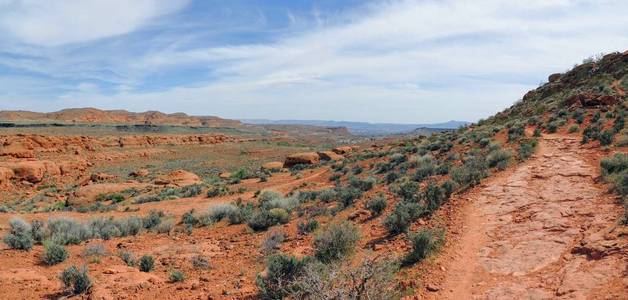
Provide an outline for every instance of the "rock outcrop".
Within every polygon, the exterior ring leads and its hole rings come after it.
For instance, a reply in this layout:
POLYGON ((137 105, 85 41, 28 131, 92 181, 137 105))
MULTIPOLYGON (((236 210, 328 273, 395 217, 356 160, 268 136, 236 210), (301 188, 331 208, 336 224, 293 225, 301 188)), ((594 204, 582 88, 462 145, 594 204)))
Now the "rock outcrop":
POLYGON ((160 185, 166 185, 185 186, 189 185, 203 183, 199 176, 193 173, 183 170, 176 170, 165 176, 160 176, 155 180, 155 184, 160 185))
POLYGON ((298 153, 290 155, 286 158, 284 163, 284 167, 289 168, 295 165, 302 164, 309 165, 316 164, 320 162, 320 158, 318 154, 315 152, 304 152, 302 153, 298 153))

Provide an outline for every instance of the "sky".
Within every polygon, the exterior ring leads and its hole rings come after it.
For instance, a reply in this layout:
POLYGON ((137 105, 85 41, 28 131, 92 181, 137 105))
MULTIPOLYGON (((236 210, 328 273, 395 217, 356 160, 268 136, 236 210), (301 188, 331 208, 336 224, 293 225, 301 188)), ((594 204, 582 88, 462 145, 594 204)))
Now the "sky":
POLYGON ((72 107, 91 107, 137 111, 154 110, 241 119, 311 119, 403 123, 426 123, 453 120, 475 121, 489 116, 513 104, 527 91, 546 81, 549 73, 564 72, 591 55, 628 50, 628 0, 612 0, 441 1, 419 0, 136 0, 0 0, 0 110, 52 111, 72 107))

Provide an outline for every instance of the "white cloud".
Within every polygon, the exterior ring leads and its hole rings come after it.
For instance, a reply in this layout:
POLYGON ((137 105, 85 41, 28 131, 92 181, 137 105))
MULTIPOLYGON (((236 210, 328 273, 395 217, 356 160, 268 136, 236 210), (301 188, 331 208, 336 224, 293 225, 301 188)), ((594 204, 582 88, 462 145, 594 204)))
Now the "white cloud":
POLYGON ((271 42, 233 46, 226 45, 188 49, 179 47, 178 40, 173 40, 168 47, 152 48, 143 55, 119 63, 116 73, 128 77, 124 81, 142 83, 145 74, 167 74, 168 70, 184 70, 189 67, 200 68, 205 66, 215 79, 203 82, 192 80, 187 84, 160 91, 139 91, 123 82, 113 94, 104 95, 87 91, 77 91, 54 104, 60 106, 93 106, 142 110, 184 111, 195 114, 211 114, 234 118, 333 119, 390 122, 420 123, 459 119, 474 120, 494 113, 511 104, 551 73, 563 71, 589 55, 600 52, 623 51, 628 47, 628 19, 624 15, 628 8, 627 1, 580 1, 558 0, 510 1, 505 5, 503 1, 491 0, 463 1, 381 1, 336 22, 327 20, 301 34, 285 36, 271 42))
POLYGON ((57 0, 53 1, 39 0, 0 1, 0 26, 7 33, 19 41, 29 44, 47 46, 54 46, 87 41, 124 34, 135 30, 152 19, 178 10, 186 4, 188 0, 170 0, 166 1, 152 0, 57 0))

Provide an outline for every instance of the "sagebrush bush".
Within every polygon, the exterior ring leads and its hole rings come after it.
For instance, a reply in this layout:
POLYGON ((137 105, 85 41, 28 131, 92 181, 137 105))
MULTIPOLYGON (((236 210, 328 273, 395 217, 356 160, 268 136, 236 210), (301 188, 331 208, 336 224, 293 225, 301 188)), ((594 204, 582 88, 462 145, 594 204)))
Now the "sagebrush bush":
POLYGON ((360 179, 355 177, 351 177, 349 180, 349 184, 351 187, 365 191, 371 190, 376 183, 377 181, 374 177, 369 177, 365 179, 360 179))
POLYGON ((154 266, 154 259, 152 256, 148 255, 144 255, 140 258, 139 265, 139 270, 143 272, 150 272, 153 270, 154 266))
POLYGON ((252 214, 252 215, 247 222, 248 226, 255 231, 262 231, 267 229, 272 226, 279 224, 284 224, 290 221, 290 217, 289 213, 285 210, 281 208, 274 208, 270 210, 262 209, 252 214))
POLYGON ((169 277, 170 281, 174 283, 179 282, 183 282, 185 279, 185 275, 182 271, 178 270, 174 270, 170 272, 169 277))
POLYGON ((210 198, 221 196, 225 196, 230 194, 231 193, 229 187, 228 187, 224 185, 216 185, 218 186, 213 186, 209 187, 209 188, 206 195, 210 198))
POLYGON ((44 244, 44 252, 42 258, 43 262, 48 265, 54 265, 60 263, 64 261, 68 258, 69 254, 65 247, 54 243, 47 240, 44 244))
POLYGON ((34 241, 31 232, 31 226, 23 220, 19 218, 12 218, 10 221, 10 232, 3 239, 4 243, 12 249, 24 250, 28 251, 32 248, 34 241))
POLYGON ((422 190, 421 195, 421 200, 425 209, 425 213, 430 214, 437 210, 445 200, 443 192, 440 187, 433 182, 429 182, 427 186, 422 190))
POLYGON ((411 252, 406 255, 403 260, 403 265, 410 265, 420 261, 428 257, 432 253, 438 249, 442 244, 444 240, 444 233, 442 230, 422 229, 417 233, 411 234, 409 238, 412 244, 412 248, 411 252))
POLYGON ((367 209, 371 212, 371 215, 375 217, 381 215, 386 208, 387 207, 387 203, 386 199, 383 194, 378 194, 377 196, 373 198, 366 202, 365 207, 367 209))
POLYGON ((395 207, 394 211, 385 218, 383 224, 387 231, 389 235, 394 235, 402 233, 407 231, 411 224, 421 216, 424 212, 424 210, 418 203, 412 202, 400 201, 395 207))
POLYGON ((341 207, 344 208, 351 206, 355 201, 357 199, 362 196, 362 191, 356 188, 350 187, 345 187, 343 188, 340 187, 336 188, 336 197, 341 207))
POLYGON ((279 249, 284 240, 285 240, 286 236, 284 232, 277 230, 276 230, 268 233, 268 234, 264 240, 261 245, 261 248, 262 252, 266 253, 270 253, 275 251, 279 249))
POLYGON ((420 158, 416 161, 416 171, 412 176, 412 180, 419 182, 430 176, 434 174, 436 166, 432 157, 427 155, 420 158))
POLYGON ((318 198, 323 202, 327 203, 333 201, 336 197, 336 193, 334 189, 325 189, 320 192, 318 198))
POLYGON ((266 299, 282 299, 296 291, 295 279, 296 279, 303 274, 304 268, 312 261, 308 257, 301 259, 283 254, 278 254, 267 257, 265 274, 258 274, 256 278, 256 284, 258 287, 261 298, 266 299))
POLYGON ((316 235, 313 241, 315 251, 315 255, 317 259, 324 263, 332 262, 343 258, 352 253, 356 244, 360 237, 359 231, 351 223, 346 222, 332 224, 327 228, 316 235))
POLYGON ((63 270, 59 277, 63 284, 66 289, 71 289, 73 294, 82 294, 90 290, 92 286, 92 282, 88 274, 88 270, 86 266, 84 266, 80 269, 75 266, 71 266, 63 270))
POLYGON ((487 155, 486 159, 488 164, 490 168, 496 167, 501 170, 505 169, 508 165, 512 157, 512 153, 510 150, 504 149, 498 149, 492 151, 487 155))
POLYGON ((479 184, 480 180, 484 178, 488 175, 487 169, 488 167, 484 159, 476 157, 471 157, 466 160, 463 166, 454 168, 452 170, 450 173, 451 178, 463 189, 479 184))
POLYGON ((297 225, 297 227, 299 234, 306 234, 310 233, 314 231, 319 227, 319 223, 318 221, 314 219, 310 219, 309 221, 300 221, 297 225))
POLYGON ((120 251, 118 254, 118 255, 126 265, 130 267, 134 267, 136 264, 136 260, 135 256, 132 252, 128 251, 120 251))
POLYGON ((574 133, 578 131, 579 130, 579 126, 574 124, 575 125, 570 126, 568 130, 568 133, 574 133))
POLYGON ((191 258, 191 262, 193 267, 198 270, 209 270, 211 267, 209 260, 206 256, 202 255, 196 255, 191 258))
POLYGON ((520 141, 519 153, 519 157, 521 160, 525 160, 531 157, 533 153, 534 153, 538 143, 536 139, 526 140, 524 139, 520 141))
POLYGON ((612 130, 604 130, 599 136, 600 145, 602 146, 606 146, 612 144, 613 142, 614 134, 612 130))

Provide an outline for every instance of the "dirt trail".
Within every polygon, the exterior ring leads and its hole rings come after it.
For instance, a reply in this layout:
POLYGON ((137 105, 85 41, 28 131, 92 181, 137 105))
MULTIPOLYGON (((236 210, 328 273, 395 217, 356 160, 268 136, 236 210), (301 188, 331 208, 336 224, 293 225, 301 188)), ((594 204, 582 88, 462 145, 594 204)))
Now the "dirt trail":
POLYGON ((586 153, 581 149, 578 141, 567 137, 545 137, 541 142, 538 153, 527 162, 510 171, 498 175, 468 194, 470 203, 465 208, 463 226, 458 242, 444 252, 447 276, 439 291, 428 296, 439 299, 598 299, 628 299, 628 251, 625 227, 617 227, 618 212, 622 210, 613 197, 593 182, 599 169, 586 162, 586 153))

